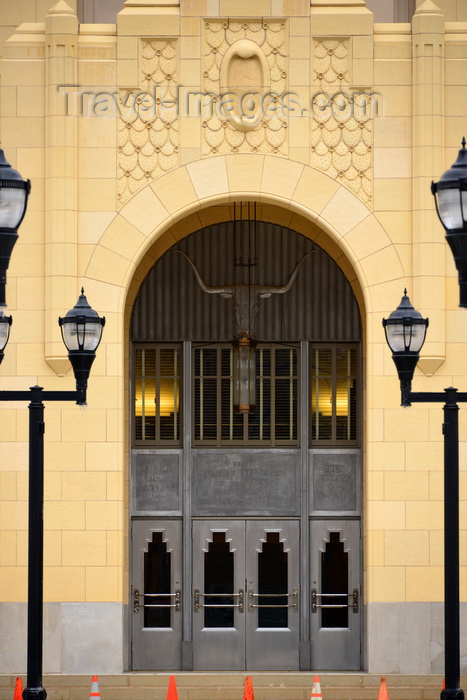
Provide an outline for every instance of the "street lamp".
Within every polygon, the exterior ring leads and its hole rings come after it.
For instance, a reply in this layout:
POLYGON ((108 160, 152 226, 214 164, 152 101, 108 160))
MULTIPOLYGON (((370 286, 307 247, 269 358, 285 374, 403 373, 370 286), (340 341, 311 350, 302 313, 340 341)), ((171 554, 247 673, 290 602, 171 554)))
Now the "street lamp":
POLYGON ((5 157, 2 149, 0 149, 0 307, 5 306, 5 296, 6 272, 12 251, 18 237, 17 231, 24 217, 31 186, 30 180, 23 181, 21 175, 11 167, 5 157))
MULTIPOLYGON (((45 700, 47 694, 42 685, 43 619, 43 528, 44 474, 44 435, 45 429, 43 401, 74 401, 79 405, 85 405, 88 378, 105 322, 89 305, 82 289, 77 304, 59 322, 76 381, 76 391, 45 391, 41 386, 33 386, 28 391, 12 390, 0 391, 0 401, 29 401, 29 492, 28 525, 28 583, 27 636, 27 686, 23 692, 23 700, 45 700)), ((4 314, 5 302, 6 273, 12 251, 18 237, 17 230, 25 214, 31 181, 23 181, 20 175, 9 166, 0 148, 0 363, 3 358, 5 348, 8 342, 12 318, 4 314)))
POLYGON ((467 154, 465 136, 462 141, 462 147, 459 151, 457 159, 450 169, 443 174, 438 183, 432 182, 431 189, 434 196, 437 213, 446 231, 446 239, 451 249, 458 272, 460 295, 460 301, 459 306, 467 308, 467 154))
POLYGON ((389 318, 383 320, 386 336, 399 377, 401 390, 401 406, 411 406, 412 402, 444 402, 444 420, 442 430, 444 437, 444 599, 445 671, 445 688, 441 693, 441 700, 464 700, 464 693, 460 687, 460 632, 459 609, 459 457, 458 402, 467 402, 467 393, 458 393, 457 389, 450 387, 441 392, 411 392, 411 385, 414 372, 425 337, 429 319, 423 319, 420 313, 413 308, 405 290, 404 295, 398 308, 390 314, 389 318))

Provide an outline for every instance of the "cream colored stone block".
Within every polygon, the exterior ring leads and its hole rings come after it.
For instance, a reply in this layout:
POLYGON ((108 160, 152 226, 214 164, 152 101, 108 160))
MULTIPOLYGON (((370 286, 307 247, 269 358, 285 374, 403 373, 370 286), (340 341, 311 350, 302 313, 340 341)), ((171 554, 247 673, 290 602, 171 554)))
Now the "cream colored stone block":
MULTIPOLYGON (((106 473, 103 466, 100 472, 90 472, 86 471, 76 472, 65 472, 61 474, 62 484, 62 496, 63 500, 67 500, 80 499, 84 501, 97 500, 105 500, 107 495, 107 488, 106 473)), ((80 443, 80 448, 84 451, 84 445, 80 443)))
POLYGON ((310 22, 305 22, 300 17, 300 19, 293 17, 289 18, 290 34, 292 36, 310 36, 310 22))
POLYGON ((355 59, 364 59, 372 61, 374 52, 374 45, 373 36, 361 36, 357 35, 352 37, 352 57, 355 59))
POLYGON ((183 37, 180 43, 180 59, 195 59, 199 61, 201 54, 201 40, 199 36, 183 36, 183 37))
MULTIPOLYGON (((44 118, 38 117, 6 117, 2 119, 2 140, 4 144, 12 144, 25 148, 42 147, 44 144, 44 118)), ((11 161, 10 164, 14 167, 11 161)))
POLYGON ((165 208, 170 214, 174 214, 190 205, 198 199, 191 179, 186 168, 182 167, 159 178, 151 184, 151 188, 155 193, 165 208))
MULTIPOLYGON (((303 36, 303 37, 296 36, 290 44, 290 57, 291 61, 298 60, 308 60, 310 55, 310 43, 308 37, 303 36)), ((289 79, 289 84, 292 84, 294 74, 292 70, 289 79)), ((307 85, 309 82, 309 73, 306 83, 307 85)), ((308 71, 309 69, 309 63, 308 65, 308 71)), ((291 64, 292 69, 293 64, 291 64)))
POLYGON ((322 211, 332 200, 339 188, 339 184, 332 178, 319 172, 315 169, 303 168, 298 182, 293 194, 293 203, 301 206, 318 216, 322 211))
POLYGON ((65 567, 70 566, 100 566, 106 559, 106 532, 77 531, 75 532, 63 532, 62 541, 62 565, 65 567))
POLYGON ((344 9, 341 7, 319 7, 314 3, 311 7, 311 20, 313 36, 333 36, 371 35, 373 31, 373 17, 372 13, 362 7, 347 7, 344 9))
POLYGON ((47 508, 44 513, 44 525, 46 530, 71 530, 84 529, 85 525, 85 505, 83 501, 72 501, 52 502, 48 502, 47 508))
POLYGON ((119 70, 119 65, 122 60, 138 60, 139 42, 139 38, 137 37, 118 36, 117 41, 117 57, 118 61, 117 66, 117 70, 119 70))
POLYGON ((2 567, 9 567, 16 566, 17 562, 17 533, 13 531, 2 531, 0 534, 0 550, 2 553, 2 567))
MULTIPOLYGON (((443 527, 443 514, 444 510, 442 501, 437 502, 429 501, 408 501, 406 511, 406 520, 407 530, 430 530, 443 527)), ((407 498, 410 498, 408 493, 407 498)))
POLYGON ((16 567, 14 570, 15 585, 12 587, 12 567, 2 565, 0 568, 0 593, 2 602, 25 602, 27 599, 27 567, 16 567))
POLYGON ((226 195, 229 190, 226 162, 225 157, 219 156, 210 158, 197 162, 188 164, 186 168, 191 179, 197 196, 200 200, 221 195, 226 195))
POLYGON ((355 259, 360 259, 366 257, 384 249, 392 244, 384 228, 369 215, 364 220, 345 235, 345 241, 352 251, 355 259))
POLYGON ((201 118, 193 116, 188 116, 179 118, 180 142, 183 148, 184 144, 190 144, 190 148, 196 147, 199 151, 201 148, 201 118))
POLYGON ((401 179, 412 177, 412 150, 409 148, 401 148, 397 147, 391 148, 384 148, 374 147, 374 177, 379 179, 388 178, 399 178, 401 179))
POLYGON ((31 21, 31 19, 35 17, 36 4, 35 0, 24 0, 20 3, 0 3, 0 24, 17 26, 25 22, 31 21))
POLYGON ((405 513, 406 515, 406 507, 404 501, 389 501, 374 501, 368 503, 368 528, 371 530, 381 530, 404 531, 406 526, 405 513))
POLYGON ((199 58, 197 59, 181 59, 179 63, 179 76, 180 84, 185 86, 186 85, 195 86, 201 84, 201 64, 199 58))
POLYGON ((106 488, 107 500, 111 500, 120 501, 124 502, 124 492, 122 476, 121 471, 117 472, 106 471, 106 488))
POLYGON ((381 567, 373 567, 370 573, 371 587, 370 597, 372 602, 401 602, 405 601, 406 576, 404 567, 387 566, 381 567))
MULTIPOLYGON (((444 565, 444 531, 430 531, 430 565, 435 567, 444 565)), ((461 543, 460 550, 460 560, 461 566, 464 562, 466 549, 461 543)), ((463 532, 460 535, 461 542, 463 543, 463 532)))
POLYGON ((379 531, 375 532, 370 531, 365 533, 364 539, 365 545, 365 559, 367 563, 367 568, 371 567, 384 565, 384 532, 379 531))
POLYGON ((411 85, 412 81, 412 68, 411 61, 407 60, 375 60, 374 65, 374 84, 379 86, 392 85, 411 85))
POLYGON ((441 441, 437 442, 417 443, 407 443, 406 450, 407 465, 409 465, 411 469, 425 469, 433 471, 439 470, 443 462, 443 445, 441 441))
POLYGON ((290 59, 289 66, 289 73, 288 77, 290 86, 299 85, 308 85, 310 81, 310 62, 307 55, 303 58, 290 59))
POLYGON ((220 0, 219 7, 220 17, 248 17, 252 16, 259 17, 271 16, 270 0, 256 0, 252 3, 250 0, 220 0))
MULTIPOLYGON (((101 237, 116 217, 115 211, 101 212, 85 212, 78 212, 78 243, 84 245, 88 244, 92 246, 99 242, 101 237)), ((95 249, 91 246, 91 250, 95 249)))
POLYGON ((167 36, 177 36, 179 32, 179 9, 174 7, 158 8, 141 6, 134 8, 129 7, 122 10, 117 16, 117 31, 119 36, 148 36, 152 37, 167 36))
POLYGON ((79 602, 84 601, 85 591, 85 571, 84 566, 74 566, 70 567, 44 567, 44 602, 79 602))
POLYGON ((169 219, 169 214, 167 210, 163 205, 150 186, 147 186, 135 196, 131 198, 127 204, 120 210, 120 215, 126 219, 134 226, 147 236, 158 226, 169 219))
POLYGON ((119 469, 121 465, 119 443, 99 442, 88 442, 86 445, 86 470, 91 471, 95 470, 102 471, 114 471, 119 469))
POLYGON ((407 598, 409 600, 419 602, 441 602, 444 597, 443 593, 444 587, 444 567, 423 567, 425 566, 414 567, 408 566, 406 572, 407 598))
POLYGON ((310 153, 308 148, 304 148, 290 147, 289 150, 289 155, 290 159, 308 166, 310 163, 310 153))
POLYGON ((103 234, 100 240, 100 245, 110 251, 118 251, 119 255, 131 261, 144 244, 146 239, 142 233, 125 219, 121 216, 116 216, 109 225, 103 234))
POLYGON ((122 530, 122 521, 123 511, 122 504, 118 502, 100 501, 89 501, 85 503, 86 517, 86 528, 89 530, 122 530))
MULTIPOLYGON (((384 492, 386 500, 426 501, 429 497, 429 483, 428 472, 424 471, 417 471, 416 473, 405 471, 407 472, 386 472, 384 476, 384 492)), ((406 468, 410 468, 409 464, 406 468)))
POLYGON ((283 200, 290 200, 293 196, 295 190, 299 182, 304 169, 303 165, 299 163, 295 163, 282 158, 276 158, 266 155, 264 163, 264 169, 261 187, 262 201, 267 200, 270 196, 274 199, 279 198, 283 200))
POLYGON ((117 164, 117 158, 115 149, 103 148, 80 148, 78 154, 79 176, 82 178, 114 178, 116 174, 117 164))
POLYGON ((397 211, 410 210, 412 203, 412 182, 408 179, 375 179, 374 184, 374 205, 376 210, 395 210, 397 211))
POLYGON ((106 562, 107 566, 122 566, 123 562, 123 549, 124 545, 122 533, 114 531, 106 532, 106 562))
POLYGON ((371 444, 371 464, 373 469, 378 470, 404 470, 405 466, 405 443, 393 441, 392 442, 386 441, 384 442, 371 444))
POLYGON ((122 601, 122 571, 120 567, 113 567, 109 566, 93 567, 86 567, 86 602, 118 602, 122 601))
POLYGON ((78 197, 79 209, 91 211, 107 211, 115 207, 116 197, 116 182, 112 179, 95 179, 87 178, 80 180, 78 190, 78 197))
POLYGON ((239 154, 234 157, 227 160, 227 171, 229 186, 231 192, 257 192, 260 190, 264 166, 264 156, 260 155, 255 155, 239 154))
POLYGON ((337 231, 339 236, 343 236, 351 230, 368 216, 370 212, 366 206, 352 193, 344 187, 341 186, 320 214, 320 220, 331 225, 337 231))
MULTIPOLYGON (((116 120, 96 117, 83 117, 78 120, 78 137, 80 148, 89 147, 89 148, 98 147, 107 147, 115 149, 116 139, 116 120)), ((89 207, 84 206, 79 209, 89 210, 89 207)))
POLYGON ((429 533, 425 531, 387 531, 385 534, 385 561, 386 565, 391 566, 423 567, 429 565, 429 533))
POLYGON ((385 118, 379 118, 374 120, 374 143, 376 148, 386 147, 391 148, 397 144, 397 148, 410 148, 412 144, 412 126, 411 119, 407 117, 390 117, 385 118))
MULTIPOLYGON (((104 410, 96 411, 90 403, 86 409, 78 409, 75 407, 72 409, 62 409, 62 419, 61 428, 62 440, 64 443, 76 441, 77 435, 86 435, 86 441, 100 441, 105 434, 106 422, 106 414, 104 410)), ((92 385, 94 369, 93 367, 89 384, 92 385)))

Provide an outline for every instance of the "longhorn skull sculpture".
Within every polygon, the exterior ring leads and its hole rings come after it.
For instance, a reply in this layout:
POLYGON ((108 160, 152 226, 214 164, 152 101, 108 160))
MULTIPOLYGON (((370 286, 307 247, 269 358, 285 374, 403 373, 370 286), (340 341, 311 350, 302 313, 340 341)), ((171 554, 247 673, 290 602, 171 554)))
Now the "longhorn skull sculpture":
POLYGON ((255 324, 259 300, 267 298, 274 294, 283 294, 289 291, 295 283, 298 273, 304 261, 313 251, 308 251, 298 262, 288 282, 282 287, 253 284, 236 284, 217 287, 206 285, 191 259, 183 251, 179 250, 192 267, 197 281, 201 289, 208 294, 218 294, 225 298, 231 299, 233 303, 236 321, 236 338, 245 337, 255 338, 255 324))

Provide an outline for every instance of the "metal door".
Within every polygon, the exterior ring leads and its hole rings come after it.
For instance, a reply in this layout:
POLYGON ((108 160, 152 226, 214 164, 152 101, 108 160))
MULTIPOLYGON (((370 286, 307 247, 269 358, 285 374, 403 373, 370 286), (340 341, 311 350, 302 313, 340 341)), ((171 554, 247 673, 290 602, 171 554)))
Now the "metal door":
POLYGON ((360 581, 361 539, 361 528, 359 520, 314 520, 311 524, 310 546, 311 550, 311 667, 317 670, 361 670, 361 585, 360 581))
POLYGON ((132 668, 136 670, 181 670, 182 614, 181 605, 182 559, 181 536, 182 530, 181 521, 169 521, 139 520, 132 523, 132 569, 133 573, 132 600, 132 668))
POLYGON ((297 521, 196 521, 193 525, 193 657, 194 670, 299 670, 299 525, 297 521))

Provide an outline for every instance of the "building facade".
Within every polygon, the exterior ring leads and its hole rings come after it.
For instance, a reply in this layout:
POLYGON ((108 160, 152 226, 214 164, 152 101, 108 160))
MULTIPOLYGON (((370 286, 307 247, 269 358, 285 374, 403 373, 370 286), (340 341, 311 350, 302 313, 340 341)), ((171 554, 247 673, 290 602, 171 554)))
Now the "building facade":
MULTIPOLYGON (((399 384, 380 321, 398 305, 404 289, 430 325, 414 381, 417 390, 439 391, 452 384, 465 391, 467 321, 458 304, 457 273, 436 214, 430 186, 455 160, 467 127, 467 8, 462 0, 372 3, 359 0, 131 0, 110 2, 26 0, 0 7, 2 40, 0 134, 6 158, 33 186, 8 273, 7 304, 14 321, 0 372, 1 389, 72 388, 73 380, 56 319, 74 305, 80 289, 107 322, 89 382, 88 407, 48 405, 46 411, 44 610, 44 671, 54 673, 117 673, 129 670, 362 670, 374 673, 434 673, 443 671, 443 444, 440 406, 400 407, 399 384), (236 361, 247 353, 248 372, 236 361)), ((0 504, 0 604, 2 673, 24 672, 27 586, 27 412, 24 405, 0 404, 1 477, 0 504)), ((461 597, 465 600, 465 482, 461 471, 461 597)), ((461 468, 466 452, 461 416, 461 468)))

